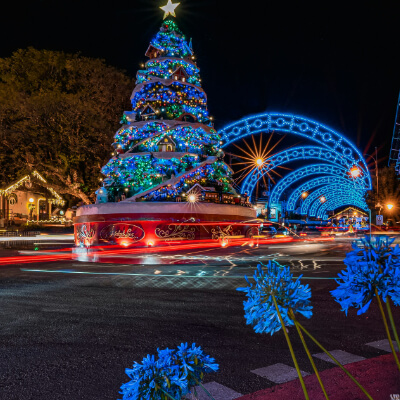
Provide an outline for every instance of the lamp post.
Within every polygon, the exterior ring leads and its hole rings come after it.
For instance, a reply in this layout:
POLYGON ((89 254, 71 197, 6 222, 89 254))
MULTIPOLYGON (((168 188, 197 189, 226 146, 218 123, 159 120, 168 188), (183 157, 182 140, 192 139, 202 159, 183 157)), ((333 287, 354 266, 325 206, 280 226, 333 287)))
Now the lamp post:
MULTIPOLYGON (((381 212, 382 206, 379 201, 379 183, 378 168, 378 164, 377 159, 378 161, 377 152, 377 147, 375 147, 375 156, 374 156, 370 154, 365 154, 374 160, 375 166, 376 186, 376 190, 377 194, 376 195, 376 199, 375 208, 379 207, 379 215, 381 215, 381 212)), ((371 209, 370 211, 369 209, 370 221, 369 220, 370 228, 370 236, 371 238, 372 222, 371 209)))
POLYGON ((376 185, 377 197, 376 195, 377 200, 376 207, 379 207, 379 213, 381 212, 381 208, 382 208, 381 204, 379 202, 379 182, 378 171, 377 152, 377 147, 375 147, 375 156, 374 156, 370 154, 364 154, 366 155, 373 159, 375 164, 376 185))
MULTIPOLYGON (((391 202, 390 202, 386 204, 386 207, 389 212, 395 207, 393 203, 391 202)), ((388 217, 387 224, 387 228, 389 228, 389 219, 388 217)))

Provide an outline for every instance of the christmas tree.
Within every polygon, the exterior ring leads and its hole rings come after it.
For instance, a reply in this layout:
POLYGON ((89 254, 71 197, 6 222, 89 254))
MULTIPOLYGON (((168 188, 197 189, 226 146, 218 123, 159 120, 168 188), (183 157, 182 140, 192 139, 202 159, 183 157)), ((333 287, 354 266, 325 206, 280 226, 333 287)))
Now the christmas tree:
POLYGON ((132 112, 125 112, 121 121, 122 126, 117 132, 115 137, 113 157, 101 171, 105 176, 103 188, 98 191, 98 202, 115 201, 184 201, 189 198, 186 194, 195 184, 210 191, 235 194, 232 184, 231 170, 223 161, 224 154, 220 148, 220 138, 213 126, 207 107, 207 96, 201 86, 201 80, 192 47, 178 27, 174 20, 168 17, 163 23, 158 33, 152 40, 146 54, 149 59, 137 73, 136 86, 131 97, 132 112))

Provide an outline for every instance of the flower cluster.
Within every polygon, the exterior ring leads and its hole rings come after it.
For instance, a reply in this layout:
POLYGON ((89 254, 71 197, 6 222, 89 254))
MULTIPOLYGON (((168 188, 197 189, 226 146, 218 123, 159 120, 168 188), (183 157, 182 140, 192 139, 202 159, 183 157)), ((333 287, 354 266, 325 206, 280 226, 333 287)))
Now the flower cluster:
POLYGON ((248 298, 244 303, 245 316, 247 323, 253 325, 256 333, 271 333, 271 335, 282 328, 272 296, 276 299, 280 313, 283 319, 285 326, 292 326, 295 324, 288 314, 291 309, 295 313, 299 313, 308 318, 312 317, 312 306, 310 305, 311 289, 306 285, 299 284, 301 276, 294 280, 289 267, 282 267, 276 263, 269 261, 268 265, 259 264, 254 274, 255 284, 251 283, 247 277, 244 277, 250 286, 236 289, 245 292, 248 298))
POLYGON ((382 297, 385 302, 388 295, 396 305, 400 305, 400 246, 390 247, 394 240, 387 237, 378 237, 369 238, 368 236, 362 240, 362 247, 361 249, 353 242, 353 250, 347 254, 344 262, 347 268, 338 275, 338 287, 331 292, 336 301, 339 303, 347 315, 349 307, 359 308, 357 314, 359 315, 367 311, 377 291, 378 295, 382 297))
POLYGON ((205 354, 202 349, 193 343, 191 347, 186 343, 182 343, 177 349, 157 349, 158 355, 158 359, 149 355, 143 359, 142 364, 135 362, 132 369, 126 369, 126 373, 132 380, 126 383, 121 386, 121 394, 123 394, 123 400, 134 400, 138 399, 159 400, 164 400, 168 398, 167 394, 176 400, 180 400, 185 395, 189 393, 192 387, 199 385, 202 381, 205 373, 215 372, 219 368, 214 359, 205 354))

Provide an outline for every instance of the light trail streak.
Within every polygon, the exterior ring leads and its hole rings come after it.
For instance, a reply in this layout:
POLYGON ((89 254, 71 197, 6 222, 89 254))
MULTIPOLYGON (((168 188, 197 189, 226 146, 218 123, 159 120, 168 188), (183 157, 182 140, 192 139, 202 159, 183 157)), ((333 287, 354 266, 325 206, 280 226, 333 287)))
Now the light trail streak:
MULTIPOLYGON (((118 256, 126 254, 131 256, 138 255, 187 250, 206 249, 221 249, 221 241, 196 241, 196 243, 184 243, 169 245, 151 247, 121 248, 117 246, 109 246, 112 247, 109 251, 103 247, 95 247, 87 249, 83 248, 82 254, 76 253, 72 253, 73 248, 54 250, 48 250, 45 254, 28 256, 13 256, 0 258, 0 265, 4 265, 61 261, 76 261, 79 257, 86 256, 92 258, 118 256)), ((228 245, 224 248, 240 246, 245 243, 270 244, 317 241, 320 242, 333 241, 334 237, 324 237, 301 239, 295 239, 291 237, 286 238, 272 239, 264 238, 266 239, 259 238, 251 240, 247 238, 241 239, 234 239, 224 238, 228 241, 228 245)))

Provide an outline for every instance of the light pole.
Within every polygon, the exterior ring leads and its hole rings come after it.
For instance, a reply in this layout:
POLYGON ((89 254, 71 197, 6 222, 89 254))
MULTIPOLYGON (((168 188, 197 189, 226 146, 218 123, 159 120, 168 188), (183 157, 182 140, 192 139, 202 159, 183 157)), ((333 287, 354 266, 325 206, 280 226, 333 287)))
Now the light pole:
POLYGON ((377 193, 376 197, 377 199, 376 207, 379 207, 379 213, 381 213, 382 206, 381 205, 379 202, 379 182, 378 171, 377 152, 377 147, 375 147, 375 156, 373 156, 369 154, 364 154, 366 155, 373 159, 375 164, 376 185, 377 193))
MULTIPOLYGON (((391 202, 390 202, 386 204, 386 208, 387 208, 389 212, 394 208, 394 204, 391 202)), ((389 219, 387 219, 387 228, 389 228, 389 219)), ((390 214, 389 215, 390 217, 390 214)))
MULTIPOLYGON (((377 147, 375 147, 375 156, 369 155, 371 154, 365 154, 374 160, 375 165, 376 185, 376 199, 375 208, 379 207, 379 215, 381 215, 381 212, 382 206, 379 201, 379 183, 378 168, 378 164, 377 159, 378 161, 377 152, 377 147)), ((370 232, 370 236, 371 238, 372 220, 371 211, 369 208, 369 213, 370 219, 369 217, 370 232)))

